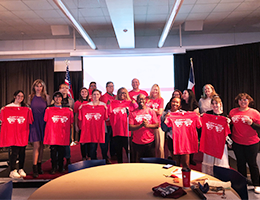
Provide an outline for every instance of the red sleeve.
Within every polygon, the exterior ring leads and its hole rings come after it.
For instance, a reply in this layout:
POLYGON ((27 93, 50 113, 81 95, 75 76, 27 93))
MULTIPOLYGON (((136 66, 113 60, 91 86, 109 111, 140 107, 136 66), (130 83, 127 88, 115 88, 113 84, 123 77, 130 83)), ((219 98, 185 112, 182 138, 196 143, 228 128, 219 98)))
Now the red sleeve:
POLYGON ((73 108, 74 113, 78 113, 79 106, 82 104, 78 101, 76 101, 74 105, 74 110, 73 108))
POLYGON ((50 108, 46 108, 44 117, 44 121, 47 122, 48 121, 49 109, 50 108))
POLYGON ((134 116, 132 112, 131 112, 129 116, 129 124, 134 125, 134 116))
POLYGON ((29 122, 28 120, 29 124, 32 124, 34 120, 33 116, 32 111, 33 110, 29 109, 28 118, 29 116, 29 122))
POLYGON ((254 123, 259 124, 260 124, 260 114, 257 110, 253 110, 255 111, 255 115, 253 121, 254 123))
POLYGON ((168 127, 172 127, 172 122, 169 117, 170 116, 166 117, 164 122, 168 127))
POLYGON ((71 124, 73 124, 74 120, 74 116, 73 111, 70 112, 71 124))
POLYGON ((197 116, 197 120, 196 120, 197 122, 196 126, 197 128, 201 128, 202 126, 202 124, 199 116, 197 116))
POLYGON ((82 118, 82 106, 78 111, 78 118, 81 122, 82 118))
POLYGON ((152 120, 153 118, 152 122, 153 120, 153 124, 158 123, 158 119, 156 114, 154 110, 151 110, 152 120))
POLYGON ((4 108, 3 107, 0 111, 0 121, 4 120, 3 119, 3 113, 2 112, 4 108))
POLYGON ((159 108, 164 108, 164 99, 162 98, 161 97, 160 102, 159 108))
POLYGON ((104 106, 105 112, 104 111, 105 115, 104 117, 106 117, 103 119, 107 120, 108 118, 108 111, 106 107, 107 106, 104 106))
POLYGON ((138 108, 138 104, 136 102, 134 103, 131 102, 130 107, 130 112, 131 112, 138 108))

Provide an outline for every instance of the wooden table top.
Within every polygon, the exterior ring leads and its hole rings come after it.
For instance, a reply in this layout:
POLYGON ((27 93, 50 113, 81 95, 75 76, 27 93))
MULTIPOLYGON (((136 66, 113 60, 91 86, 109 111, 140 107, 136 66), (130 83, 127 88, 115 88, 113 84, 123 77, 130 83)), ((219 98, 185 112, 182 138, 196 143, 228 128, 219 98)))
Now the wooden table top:
MULTIPOLYGON (((170 175, 173 170, 180 167, 174 167, 167 169, 161 168, 165 165, 160 164, 140 163, 125 163, 123 164, 116 164, 106 165, 85 169, 68 174, 55 179, 47 183, 34 192, 29 198, 29 200, 36 199, 110 199, 159 199, 159 197, 155 197, 153 194, 152 188, 166 182, 177 185, 182 187, 182 180, 178 183, 174 183, 172 178, 165 177, 164 174, 170 175)), ((187 194, 178 199, 199 199, 198 196, 189 189, 185 189, 187 194)), ((217 180, 213 177, 199 172, 191 171, 202 178, 207 178, 217 180)))

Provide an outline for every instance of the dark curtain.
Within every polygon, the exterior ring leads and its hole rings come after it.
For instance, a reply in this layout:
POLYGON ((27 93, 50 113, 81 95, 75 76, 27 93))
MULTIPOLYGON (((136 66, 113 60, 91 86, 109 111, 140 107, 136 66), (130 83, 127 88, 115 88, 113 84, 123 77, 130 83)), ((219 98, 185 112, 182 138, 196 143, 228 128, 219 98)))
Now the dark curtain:
MULTIPOLYGON (((74 99, 75 101, 78 100, 79 95, 79 91, 82 86, 83 88, 83 72, 81 71, 77 72, 71 71, 69 73, 74 96, 74 99)), ((59 85, 65 82, 65 78, 66 72, 55 72, 54 75, 54 91, 58 91, 59 89, 59 85)))
POLYGON ((255 101, 255 108, 260 110, 260 92, 258 92, 258 88, 260 85, 260 43, 256 43, 252 44, 248 44, 235 46, 193 51, 188 51, 187 53, 183 54, 174 55, 175 88, 182 91, 187 88, 190 66, 190 58, 193 58, 193 62, 195 77, 195 90, 197 101, 202 94, 202 87, 208 83, 212 84, 223 101, 224 110, 227 114, 231 109, 235 107, 234 99, 239 93, 244 92, 248 93, 255 101))
POLYGON ((54 59, 47 59, 45 60, 37 60, 15 61, 8 61, 0 62, 0 89, 1 87, 0 94, 0 105, 1 107, 9 103, 13 98, 13 93, 19 89, 24 91, 25 95, 25 102, 27 102, 29 93, 31 92, 31 86, 33 82, 37 79, 41 79, 46 83, 47 89, 48 94, 53 95, 54 66, 54 59))

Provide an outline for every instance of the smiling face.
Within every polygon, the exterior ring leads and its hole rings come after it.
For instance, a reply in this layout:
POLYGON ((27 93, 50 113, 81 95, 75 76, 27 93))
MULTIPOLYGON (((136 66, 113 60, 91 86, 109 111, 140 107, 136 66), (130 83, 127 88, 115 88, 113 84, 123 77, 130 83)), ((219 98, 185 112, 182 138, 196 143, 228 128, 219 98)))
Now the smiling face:
POLYGON ((24 96, 22 92, 20 92, 15 96, 14 97, 14 103, 17 104, 21 104, 23 102, 24 98, 24 96))
POLYGON ((118 93, 118 100, 123 100, 127 99, 127 94, 125 89, 120 89, 118 93))
POLYGON ((217 100, 213 100, 211 106, 212 104, 213 111, 214 113, 218 113, 217 114, 222 112, 221 108, 222 110, 222 104, 221 103, 216 101, 217 100))
POLYGON ((88 90, 86 89, 82 89, 80 93, 80 94, 84 100, 85 99, 86 99, 88 95, 88 90))
POLYGON ((57 96, 54 96, 54 105, 61 105, 62 100, 62 96, 58 95, 55 95, 57 96))
POLYGON ((68 94, 69 86, 65 84, 62 84, 60 87, 59 91, 65 96, 68 94))
POLYGON ((187 90, 184 90, 183 93, 183 99, 186 101, 188 101, 189 97, 189 94, 187 90))
POLYGON ((36 93, 36 94, 40 94, 43 90, 43 85, 41 83, 37 83, 39 84, 36 84, 34 88, 36 93))
POLYGON ((204 91, 207 97, 211 97, 209 96, 211 95, 213 91, 211 87, 209 86, 211 85, 207 85, 204 87, 204 91))
POLYGON ((92 94, 92 97, 93 101, 99 101, 99 99, 101 95, 98 91, 94 91, 92 94))
POLYGON ((109 83, 106 88, 107 92, 111 94, 113 93, 114 89, 114 84, 113 83, 109 83))
POLYGON ((158 86, 154 86, 151 91, 151 97, 153 98, 157 98, 159 95, 159 90, 158 86))
POLYGON ((238 105, 239 103, 240 108, 245 109, 247 109, 249 106, 249 100, 245 97, 247 96, 242 96, 241 99, 238 100, 238 105))
POLYGON ((178 91, 174 91, 173 96, 174 97, 181 98, 180 93, 178 91))
POLYGON ((140 86, 139 80, 135 78, 135 79, 132 80, 132 86, 134 90, 138 90, 139 88, 139 84, 140 86))
POLYGON ((137 101, 139 108, 139 109, 143 109, 147 106, 145 106, 146 102, 146 96, 143 94, 139 94, 137 97, 137 101))
POLYGON ((180 109, 181 103, 181 99, 176 97, 172 99, 171 104, 171 111, 174 112, 175 112, 180 109))

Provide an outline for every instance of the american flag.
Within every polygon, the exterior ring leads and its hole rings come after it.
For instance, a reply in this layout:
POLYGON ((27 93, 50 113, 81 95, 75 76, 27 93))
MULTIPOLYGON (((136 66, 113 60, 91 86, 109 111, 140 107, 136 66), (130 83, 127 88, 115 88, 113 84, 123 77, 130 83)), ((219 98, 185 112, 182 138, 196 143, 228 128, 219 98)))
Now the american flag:
POLYGON ((67 64, 66 71, 65 84, 67 84, 69 87, 68 96, 74 99, 74 97, 71 83, 70 78, 69 71, 69 67, 67 64))
POLYGON ((195 95, 195 78, 194 74, 193 63, 192 58, 190 58, 190 63, 191 67, 190 65, 190 71, 189 76, 188 85, 187 89, 191 89, 195 95))

